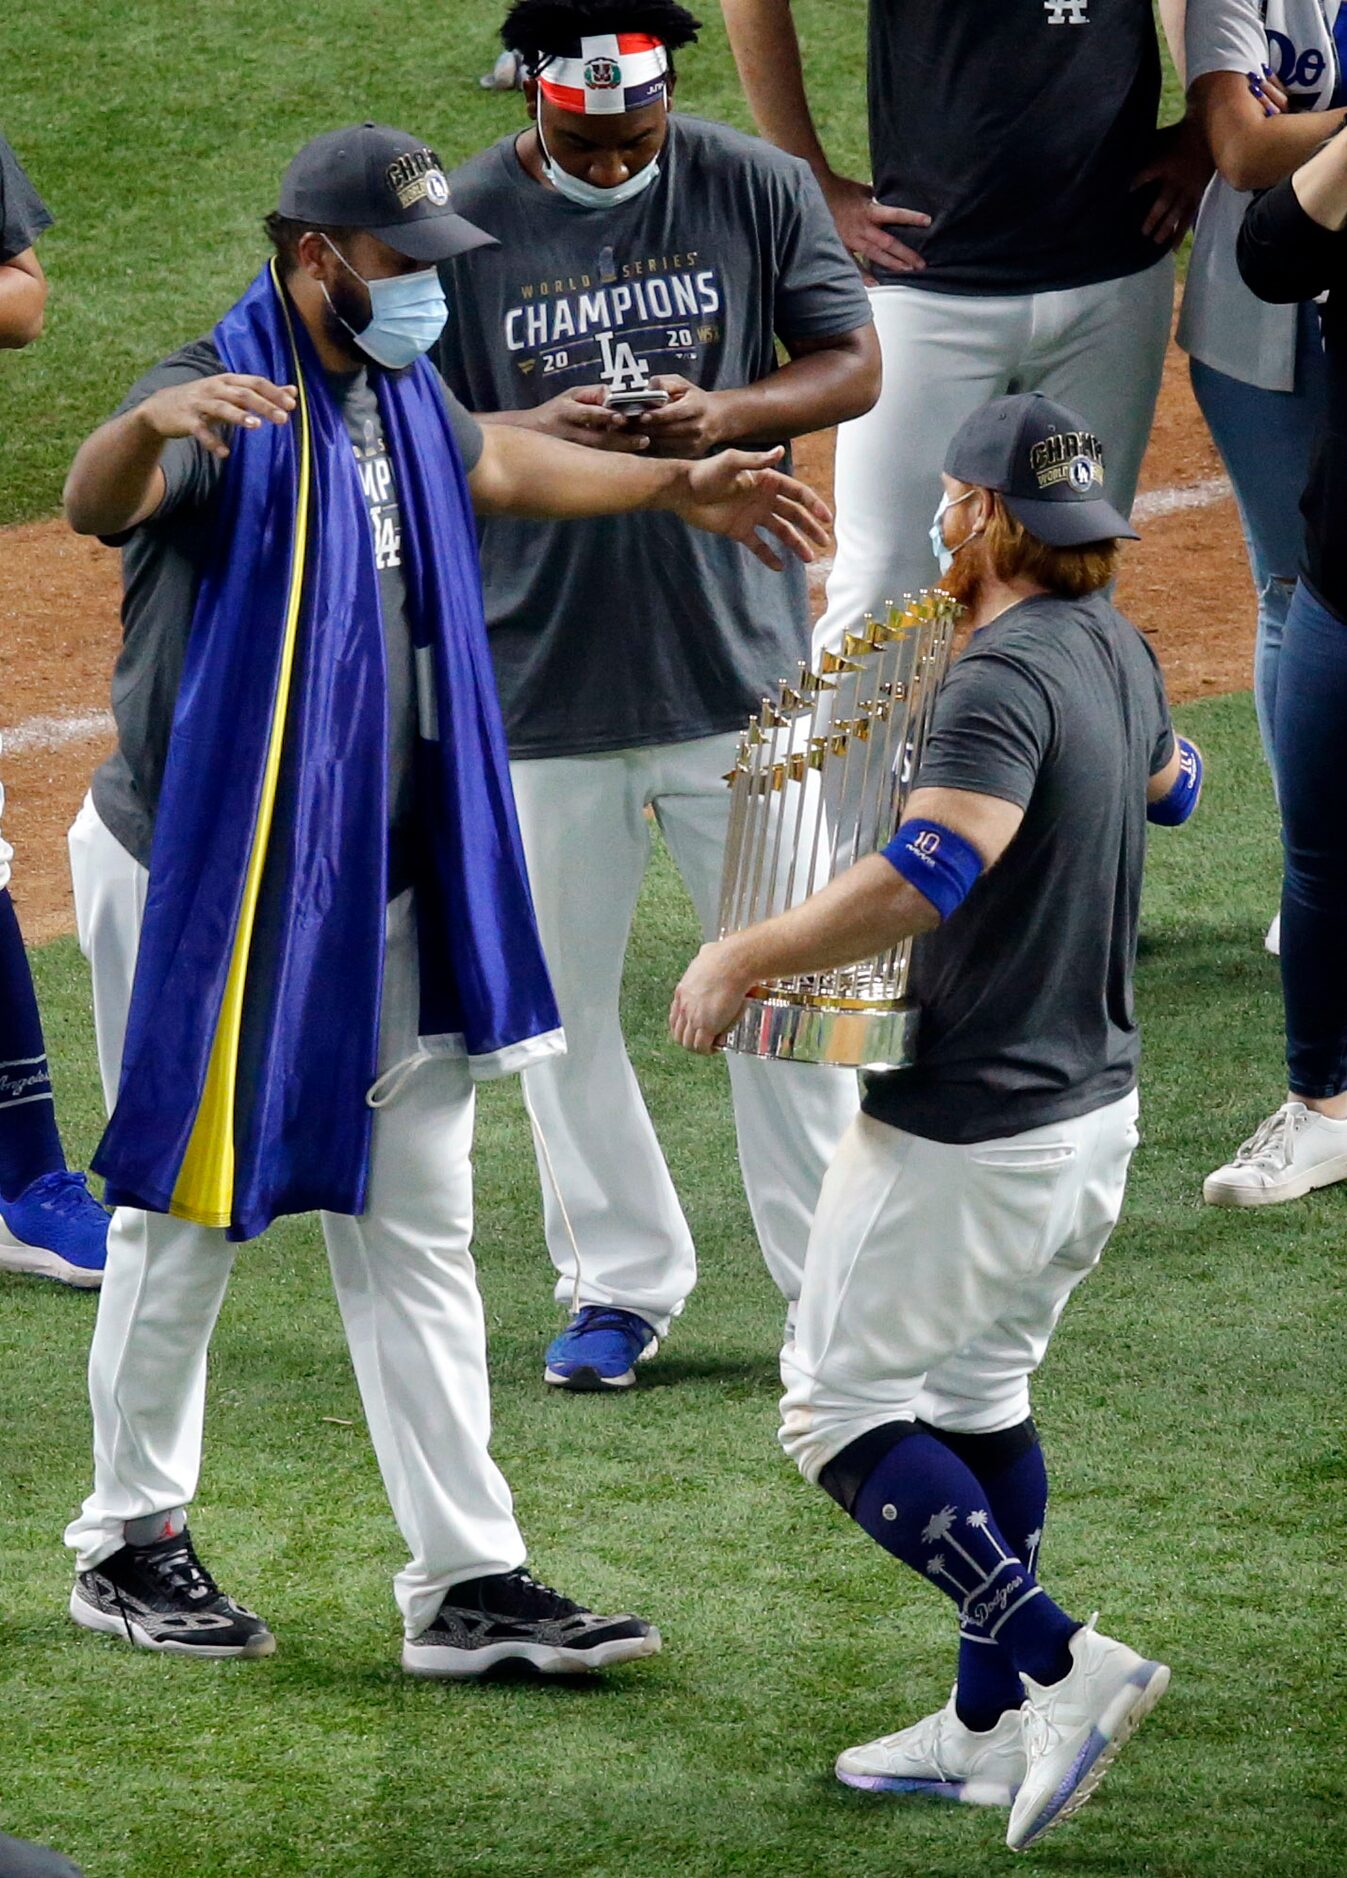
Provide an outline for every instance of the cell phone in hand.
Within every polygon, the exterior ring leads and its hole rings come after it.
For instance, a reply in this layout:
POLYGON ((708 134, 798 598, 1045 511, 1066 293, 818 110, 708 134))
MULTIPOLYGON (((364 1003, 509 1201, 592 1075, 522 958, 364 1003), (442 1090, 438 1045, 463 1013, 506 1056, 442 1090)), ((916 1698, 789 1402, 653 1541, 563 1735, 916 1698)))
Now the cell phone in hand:
POLYGON ((605 388, 604 403, 606 407, 624 414, 636 414, 661 408, 669 402, 669 393, 663 389, 651 386, 629 389, 605 388))

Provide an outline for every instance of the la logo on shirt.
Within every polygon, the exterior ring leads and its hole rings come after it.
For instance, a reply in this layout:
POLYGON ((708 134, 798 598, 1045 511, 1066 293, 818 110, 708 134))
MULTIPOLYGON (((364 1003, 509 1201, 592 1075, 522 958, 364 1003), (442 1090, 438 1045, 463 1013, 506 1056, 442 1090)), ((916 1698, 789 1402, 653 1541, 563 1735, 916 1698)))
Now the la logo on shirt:
POLYGON ((707 359, 723 342, 724 293, 719 269, 696 250, 620 259, 609 245, 600 250, 593 267, 566 277, 521 282, 504 314, 501 331, 505 349, 540 403, 572 385, 606 383, 615 389, 634 388, 657 374, 678 373, 696 382, 706 382, 707 359))

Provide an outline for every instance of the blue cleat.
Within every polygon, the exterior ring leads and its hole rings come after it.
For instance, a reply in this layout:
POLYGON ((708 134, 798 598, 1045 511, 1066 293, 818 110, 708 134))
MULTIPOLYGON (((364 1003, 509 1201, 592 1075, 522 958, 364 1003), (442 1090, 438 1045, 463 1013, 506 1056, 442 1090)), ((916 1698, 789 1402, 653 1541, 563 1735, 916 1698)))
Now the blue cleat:
POLYGON ((106 1259, 106 1242, 111 1216, 89 1191, 85 1173, 63 1170, 38 1177, 13 1201, 0 1200, 0 1270, 47 1277, 77 1288, 96 1288, 101 1285, 106 1259))
POLYGON ((655 1355, 659 1340, 649 1324, 636 1313, 611 1306, 584 1305, 546 1351, 545 1383, 578 1392, 630 1388, 635 1382, 635 1363, 655 1355))

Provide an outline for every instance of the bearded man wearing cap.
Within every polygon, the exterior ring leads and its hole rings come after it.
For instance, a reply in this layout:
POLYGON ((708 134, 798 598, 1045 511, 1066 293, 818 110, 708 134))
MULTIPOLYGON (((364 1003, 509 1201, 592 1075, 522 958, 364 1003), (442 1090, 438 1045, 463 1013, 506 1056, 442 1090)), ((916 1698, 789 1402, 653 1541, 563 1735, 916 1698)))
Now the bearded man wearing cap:
POLYGON ((512 430, 481 431, 424 358, 446 318, 436 264, 489 239, 455 213, 437 156, 405 133, 370 124, 316 138, 290 164, 268 229, 277 255, 212 331, 149 372, 77 454, 64 494, 70 523, 123 549, 124 645, 112 686, 119 747, 97 775, 70 838, 79 939, 92 967, 97 1038, 110 1120, 95 1162, 117 1207, 90 1368, 95 1450, 94 1488, 67 1536, 78 1557, 70 1614, 79 1624, 146 1648, 202 1657, 269 1655, 275 1643, 266 1623, 222 1593, 197 1556, 185 1520, 200 1466, 207 1350, 237 1243, 284 1214, 317 1209, 376 1456, 411 1559, 395 1579, 410 1673, 471 1677, 512 1656, 550 1673, 592 1668, 654 1652, 659 1634, 639 1617, 599 1617, 531 1579, 506 1483, 491 1458, 484 1324, 470 1249, 473 1086, 564 1047, 533 918, 482 618, 473 510, 575 516, 664 508, 769 557, 758 530, 808 559, 828 511, 762 454, 733 453, 712 463, 643 463, 512 430))
MULTIPOLYGON (((543 940, 567 1033, 569 1055, 531 1067, 523 1080, 537 1149, 556 1299, 572 1314, 543 1361, 546 1384, 575 1391, 628 1388, 694 1290, 696 1246, 625 1047, 619 1011, 624 960, 656 820, 705 932, 715 931, 729 809, 725 779, 745 719, 809 654, 809 602, 802 568, 776 576, 671 517, 599 519, 578 528, 496 515, 481 530, 488 634, 504 709, 515 792, 543 940)), ((870 407, 879 391, 879 352, 867 300, 807 165, 735 130, 673 110, 674 60, 696 38, 697 20, 673 0, 516 0, 501 31, 525 61, 527 123, 473 158, 450 178, 458 201, 500 244, 445 269, 452 308, 438 355, 448 383, 490 431, 502 425, 574 439, 600 451, 702 459, 750 439, 776 442, 834 425, 870 407)), ((809 1226, 825 1168, 857 1109, 856 1076, 846 1070, 738 1059, 729 1074, 745 1193, 763 1257, 788 1306, 797 1298, 809 1226)))
POLYGON ((938 693, 929 740, 895 837, 794 910, 703 949, 676 990, 670 1019, 676 1038, 697 1052, 714 1050, 757 982, 871 958, 916 934, 911 983, 921 1012, 913 1067, 867 1073, 862 1109, 825 1178, 808 1251, 797 1325, 783 1352, 782 1445, 808 1480, 822 1486, 874 1540, 955 1600, 959 1613, 958 1683, 946 1707, 912 1726, 841 1754, 836 1774, 851 1786, 1011 1807, 1008 1844, 1021 1850, 1075 1810, 1168 1682, 1169 1670, 1068 1616, 1038 1584, 1048 1483, 1027 1389, 1069 1295, 1097 1264, 1119 1214, 1137 1131, 1138 1042, 1132 987, 1147 822, 1185 821, 1201 790, 1201 756, 1171 729, 1162 677, 1149 645, 1106 597, 1128 523, 1104 496, 1104 451, 1079 416, 1035 393, 996 399, 965 421, 949 448, 932 541, 945 589, 965 605, 973 637, 938 693))

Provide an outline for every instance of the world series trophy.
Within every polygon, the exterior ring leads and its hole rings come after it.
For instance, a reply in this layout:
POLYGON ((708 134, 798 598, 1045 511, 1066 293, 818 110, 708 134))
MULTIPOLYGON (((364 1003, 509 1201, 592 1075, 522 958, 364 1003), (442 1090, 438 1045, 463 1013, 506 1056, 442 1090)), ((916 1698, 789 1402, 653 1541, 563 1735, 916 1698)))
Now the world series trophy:
MULTIPOLYGON (((946 670, 959 604, 937 587, 888 610, 882 621, 867 615, 861 629, 845 636, 840 654, 823 653, 818 672, 806 666, 749 720, 727 779, 732 792, 720 911, 721 938, 785 911, 863 857, 887 845, 897 826, 926 740, 936 690, 946 670)), ((906 996, 912 941, 907 938, 875 960, 766 982, 751 989, 744 1011, 724 1040, 724 1048, 755 1056, 853 1067, 900 1067, 912 1061, 918 1007, 906 996)))

